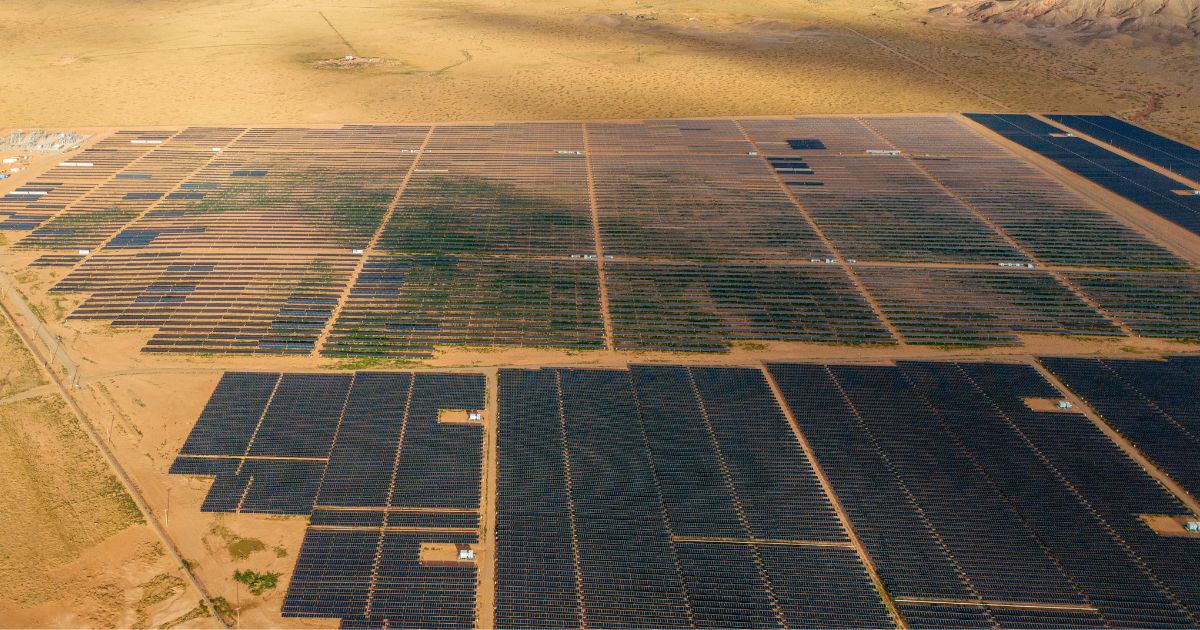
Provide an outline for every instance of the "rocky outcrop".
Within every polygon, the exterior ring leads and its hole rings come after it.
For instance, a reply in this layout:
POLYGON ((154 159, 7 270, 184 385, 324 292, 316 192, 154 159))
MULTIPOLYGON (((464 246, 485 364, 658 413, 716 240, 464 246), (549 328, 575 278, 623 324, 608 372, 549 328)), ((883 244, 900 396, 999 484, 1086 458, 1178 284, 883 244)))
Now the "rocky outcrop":
POLYGON ((1200 40, 1200 0, 984 0, 978 1, 955 2, 933 8, 930 12, 937 15, 959 17, 986 24, 1022 24, 1032 27, 1050 27, 1058 30, 1098 36, 1124 34, 1139 35, 1176 40, 1200 40))

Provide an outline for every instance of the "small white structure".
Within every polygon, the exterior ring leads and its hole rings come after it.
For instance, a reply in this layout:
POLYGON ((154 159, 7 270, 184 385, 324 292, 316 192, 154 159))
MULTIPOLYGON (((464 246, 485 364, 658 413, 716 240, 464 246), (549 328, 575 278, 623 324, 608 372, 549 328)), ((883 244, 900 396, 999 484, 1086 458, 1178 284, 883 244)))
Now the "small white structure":
POLYGON ((1190 532, 1200 532, 1200 519, 1195 521, 1189 521, 1185 523, 1185 529, 1190 532))
POLYGON ((365 250, 356 248, 357 249, 352 249, 352 254, 357 255, 359 255, 363 254, 365 250))
POLYGON ((1057 408, 1062 409, 1069 409, 1073 408, 1073 403, 1063 400, 1065 401, 1058 401, 1056 404, 1057 408))
POLYGON ((78 251, 78 255, 85 256, 90 255, 91 252, 90 249, 79 249, 78 251))
POLYGON ((760 154, 756 151, 750 151, 746 154, 749 156, 757 156, 760 154))
POLYGON ((221 147, 212 147, 212 152, 220 152, 222 151, 221 147))
POLYGON ((475 558, 475 550, 467 548, 469 549, 460 549, 458 553, 458 559, 461 561, 473 561, 475 558))
POLYGON ((14 157, 3 158, 2 163, 6 164, 10 164, 14 163, 18 161, 18 158, 14 157))
POLYGON ((483 417, 481 411, 468 411, 468 420, 477 422, 482 421, 483 417))
POLYGON ((869 149, 865 151, 868 154, 874 155, 897 156, 901 156, 901 151, 897 150, 873 150, 869 149))

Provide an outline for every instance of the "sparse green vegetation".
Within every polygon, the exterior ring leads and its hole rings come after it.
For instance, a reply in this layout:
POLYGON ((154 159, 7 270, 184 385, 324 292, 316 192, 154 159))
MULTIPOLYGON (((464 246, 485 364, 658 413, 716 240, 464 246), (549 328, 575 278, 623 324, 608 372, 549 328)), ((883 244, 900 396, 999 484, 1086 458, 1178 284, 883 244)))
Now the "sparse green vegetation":
POLYGON ((259 573, 249 570, 244 571, 235 571, 234 576, 235 581, 239 582, 247 586, 250 592, 255 595, 260 595, 267 590, 275 588, 280 574, 276 572, 259 573))
POLYGON ((247 559, 252 554, 266 549, 265 544, 261 540, 253 538, 243 538, 222 525, 214 525, 210 532, 221 538, 231 556, 236 559, 243 560, 247 559))
POLYGON ((338 370, 355 371, 374 369, 403 369, 419 365, 421 363, 411 359, 377 356, 365 356, 341 360, 333 367, 338 370))
POLYGON ((116 511, 131 523, 138 524, 142 524, 146 521, 141 511, 130 495, 126 492, 119 480, 114 475, 108 475, 104 483, 105 493, 115 498, 116 502, 116 511))
POLYGON ((161 625, 161 630, 167 630, 186 622, 194 619, 211 617, 212 613, 209 609, 205 602, 201 600, 196 607, 183 615, 161 625))
POLYGON ((276 546, 274 549, 275 554, 277 558, 282 558, 287 557, 288 553, 284 547, 280 546, 276 546))
POLYGON ((134 606, 136 621, 135 627, 142 628, 147 626, 149 619, 149 608, 181 593, 185 588, 185 582, 179 577, 163 573, 156 576, 142 585, 142 596, 134 606))
POLYGON ((216 597, 211 599, 216 612, 219 617, 229 623, 236 619, 237 615, 236 611, 232 605, 223 597, 216 597))

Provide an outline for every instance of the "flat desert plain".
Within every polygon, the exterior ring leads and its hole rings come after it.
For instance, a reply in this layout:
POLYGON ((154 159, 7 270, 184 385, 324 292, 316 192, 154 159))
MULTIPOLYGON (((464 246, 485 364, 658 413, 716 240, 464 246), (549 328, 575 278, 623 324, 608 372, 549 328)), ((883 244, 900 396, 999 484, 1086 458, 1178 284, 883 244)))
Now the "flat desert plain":
POLYGON ((75 126, 573 119, 987 110, 1116 112, 1188 140, 1200 139, 1200 82, 1195 46, 1126 38, 1090 39, 1035 37, 929 13, 940 2, 867 0, 757 0, 733 3, 704 0, 650 2, 571 0, 550 3, 503 0, 330 1, 282 0, 129 3, 115 0, 8 0, 0 10, 0 127, 75 126))

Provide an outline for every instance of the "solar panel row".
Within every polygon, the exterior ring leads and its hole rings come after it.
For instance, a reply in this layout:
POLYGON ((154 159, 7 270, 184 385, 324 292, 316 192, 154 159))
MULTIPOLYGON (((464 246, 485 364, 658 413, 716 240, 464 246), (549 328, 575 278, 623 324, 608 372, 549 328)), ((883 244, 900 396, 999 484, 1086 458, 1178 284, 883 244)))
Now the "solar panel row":
POLYGON ((1066 168, 1140 205, 1150 211, 1192 232, 1200 233, 1200 196, 1182 196, 1172 192, 1184 186, 1179 182, 1079 137, 1067 136, 1058 128, 1025 114, 967 114, 968 117, 1004 137, 1047 157, 1066 168))
POLYGON ((497 537, 496 625, 503 627, 579 626, 636 627, 888 626, 890 619, 805 459, 760 370, 637 366, 628 371, 554 369, 501 371, 497 537))
MULTIPOLYGON (((53 290, 93 293, 72 316, 158 328, 145 350, 161 352, 430 356, 435 346, 528 345, 602 349, 607 331, 618 349, 720 351, 737 341, 894 342, 870 307, 872 297, 907 341, 979 345, 1015 342, 1019 333, 1115 334, 1114 325, 1077 296, 1074 276, 994 266, 1042 263, 1080 267, 1088 297, 1140 335, 1190 338, 1200 336, 1187 305, 1200 300, 1192 275, 1163 273, 1150 279, 1127 271, 1184 271, 1192 266, 991 143, 954 118, 924 116, 771 120, 650 121, 635 123, 513 123, 437 126, 346 126, 339 128, 190 128, 180 132, 121 132, 103 140, 92 150, 138 154, 136 160, 54 170, 54 184, 73 171, 98 171, 87 179, 108 210, 76 203, 26 239, 59 238, 58 248, 106 246, 83 260, 53 290), (886 283, 896 277, 919 284, 920 295, 892 296, 886 283), (844 271, 823 238, 860 269, 861 284, 844 271), (309 255, 245 253, 263 248, 303 248, 309 255), (234 258, 248 258, 265 282, 255 282, 234 258), (1180 300, 1139 298, 1167 286, 1180 300), (911 264, 909 268, 868 268, 881 261, 911 264), (675 333, 683 327, 702 331, 686 340, 675 333), (985 297, 971 294, 962 283, 977 283, 985 297), (161 251, 161 259, 136 255, 146 249, 161 251), (602 315, 600 295, 607 293, 609 313, 602 315)), ((72 265, 65 256, 38 264, 72 265)))
POLYGON ((1200 496, 1200 415, 1200 377, 1179 361, 1119 360, 1080 358, 1044 358, 1040 361, 1073 391, 1080 395, 1111 426, 1127 438, 1160 469, 1168 474, 1193 496, 1200 496))
POLYGON ((102 253, 88 258, 50 290, 59 293, 89 292, 90 296, 67 317, 74 319, 107 321, 117 326, 150 327, 156 329, 144 350, 152 352, 192 352, 308 354, 331 317, 340 294, 354 270, 355 259, 349 255, 284 253, 268 255, 160 252, 130 253, 102 253))
POLYGON ((1126 456, 1081 414, 1034 412, 1023 400, 1061 395, 1028 365, 899 362, 896 366, 861 366, 774 364, 769 368, 891 594, 896 597, 907 620, 920 627, 1025 627, 1029 624, 1134 627, 1196 624, 1197 589, 1180 567, 1200 561, 1200 548, 1193 540, 1160 537, 1139 520, 1137 514, 1183 514, 1185 508, 1126 456), (1025 609, 1004 605, 1024 602, 1025 609))
POLYGON ((822 186, 792 186, 793 192, 817 223, 845 256, 859 260, 955 263, 1027 262, 1027 258, 925 175, 908 159, 897 156, 858 155, 854 156, 829 156, 814 155, 805 157, 822 186))
POLYGON ((441 423, 441 409, 473 410, 485 407, 484 376, 476 374, 359 373, 351 374, 225 373, 172 466, 171 473, 216 477, 202 507, 202 511, 313 515, 282 610, 285 616, 342 618, 346 627, 471 627, 474 623, 477 570, 473 563, 430 563, 421 558, 422 545, 433 543, 476 544, 479 536, 483 438, 480 425, 441 423))
POLYGON ((1046 114, 1047 118, 1076 130, 1195 181, 1200 181, 1200 150, 1154 133, 1122 120, 1107 115, 1076 115, 1046 114))
POLYGON ((250 482, 246 467, 257 463, 285 461, 319 464, 308 469, 321 494, 309 493, 307 503, 295 505, 298 510, 316 505, 335 509, 401 506, 411 508, 477 509, 479 504, 482 433, 479 425, 442 423, 438 417, 441 409, 483 409, 484 384, 482 375, 425 373, 285 374, 229 372, 224 375, 181 450, 179 467, 194 470, 200 458, 221 457, 239 460, 238 484, 228 491, 234 496, 250 482))
POLYGON ((604 334, 599 305, 599 288, 595 261, 547 261, 531 259, 372 256, 367 260, 326 343, 324 353, 331 356, 354 355, 431 356, 434 346, 470 346, 515 345, 591 349, 604 348, 604 334))
POLYGON ((690 264, 610 262, 605 266, 616 348, 626 350, 699 351, 727 351, 731 341, 774 340, 838 343, 894 343, 892 339, 842 269, 826 266, 791 266, 760 264, 690 264))

